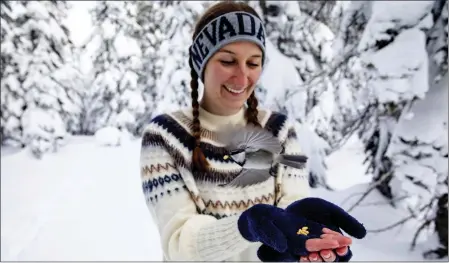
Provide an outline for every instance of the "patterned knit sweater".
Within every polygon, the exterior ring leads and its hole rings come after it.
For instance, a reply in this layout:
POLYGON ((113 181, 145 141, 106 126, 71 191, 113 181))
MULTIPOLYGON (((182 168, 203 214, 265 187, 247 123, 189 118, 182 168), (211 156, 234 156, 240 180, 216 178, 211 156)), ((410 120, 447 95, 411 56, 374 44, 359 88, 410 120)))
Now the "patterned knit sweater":
MULTIPOLYGON (((239 233, 237 225, 238 216, 245 210, 257 203, 273 204, 284 208, 292 202, 309 195, 309 189, 307 171, 283 166, 276 166, 277 176, 270 178, 263 182, 243 188, 224 187, 217 184, 229 182, 238 175, 241 169, 237 164, 224 160, 225 150, 216 140, 216 131, 225 125, 245 125, 244 109, 232 116, 216 116, 200 108, 201 136, 201 146, 211 168, 208 174, 193 174, 190 168, 194 141, 192 134, 192 119, 191 108, 157 116, 148 124, 143 133, 140 164, 142 185, 147 205, 159 231, 165 261, 189 260, 196 261, 259 261, 256 253, 260 243, 249 243, 239 233)), ((270 131, 283 143, 286 153, 300 153, 294 130, 285 115, 265 110, 259 110, 259 120, 263 127, 270 131)))

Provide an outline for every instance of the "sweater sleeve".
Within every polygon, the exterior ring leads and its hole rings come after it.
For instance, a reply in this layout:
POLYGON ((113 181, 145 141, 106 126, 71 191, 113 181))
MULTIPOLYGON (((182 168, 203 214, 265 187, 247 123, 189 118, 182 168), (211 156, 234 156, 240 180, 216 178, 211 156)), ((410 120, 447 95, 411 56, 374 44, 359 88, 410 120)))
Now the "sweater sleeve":
POLYGON ((140 162, 142 186, 147 206, 154 221, 158 228, 164 256, 164 260, 173 261, 209 261, 224 260, 241 252, 249 246, 250 242, 246 241, 239 233, 237 225, 238 216, 227 217, 219 220, 212 216, 197 213, 197 208, 188 188, 174 160, 173 155, 168 152, 166 141, 159 131, 155 131, 148 127, 143 134, 140 162))
MULTIPOLYGON (((278 185, 280 185, 280 199, 278 199, 278 207, 285 208, 293 202, 306 197, 310 196, 310 189, 308 177, 308 171, 307 167, 300 169, 289 167, 280 166, 278 172, 278 185)), ((300 146, 298 141, 296 132, 292 122, 287 122, 285 137, 284 144, 283 142, 285 153, 288 154, 303 154, 300 146)))

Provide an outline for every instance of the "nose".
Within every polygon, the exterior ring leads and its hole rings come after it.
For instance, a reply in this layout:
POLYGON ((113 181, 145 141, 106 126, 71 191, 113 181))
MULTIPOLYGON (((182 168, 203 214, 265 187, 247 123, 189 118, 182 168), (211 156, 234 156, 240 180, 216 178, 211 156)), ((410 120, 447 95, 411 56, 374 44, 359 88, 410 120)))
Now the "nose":
POLYGON ((236 88, 245 88, 248 86, 249 82, 249 72, 248 67, 244 64, 239 64, 235 71, 234 82, 234 86, 235 84, 236 88))

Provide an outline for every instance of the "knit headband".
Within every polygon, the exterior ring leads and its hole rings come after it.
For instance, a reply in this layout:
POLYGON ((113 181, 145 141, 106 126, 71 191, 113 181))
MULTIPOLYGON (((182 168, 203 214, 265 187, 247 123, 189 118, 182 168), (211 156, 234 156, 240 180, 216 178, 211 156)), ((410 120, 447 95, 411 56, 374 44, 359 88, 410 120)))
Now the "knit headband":
POLYGON ((262 65, 266 62, 265 47, 265 30, 262 21, 257 17, 247 12, 239 11, 224 14, 211 21, 205 26, 194 40, 192 45, 190 48, 190 55, 194 69, 199 77, 201 78, 206 64, 212 55, 224 46, 230 43, 243 40, 252 42, 258 45, 262 49, 263 55, 262 65))

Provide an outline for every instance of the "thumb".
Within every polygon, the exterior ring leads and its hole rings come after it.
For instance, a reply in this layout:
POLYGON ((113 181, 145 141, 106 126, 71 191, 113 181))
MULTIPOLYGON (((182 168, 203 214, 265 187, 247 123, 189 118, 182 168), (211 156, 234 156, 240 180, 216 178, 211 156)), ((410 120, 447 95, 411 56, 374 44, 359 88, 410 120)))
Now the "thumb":
POLYGON ((366 235, 366 230, 363 224, 361 223, 356 219, 340 207, 332 203, 326 201, 328 206, 329 211, 332 216, 334 219, 336 226, 340 227, 343 230, 350 235, 358 239, 363 239, 366 235))

